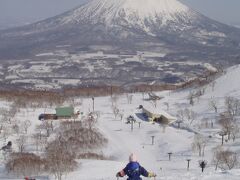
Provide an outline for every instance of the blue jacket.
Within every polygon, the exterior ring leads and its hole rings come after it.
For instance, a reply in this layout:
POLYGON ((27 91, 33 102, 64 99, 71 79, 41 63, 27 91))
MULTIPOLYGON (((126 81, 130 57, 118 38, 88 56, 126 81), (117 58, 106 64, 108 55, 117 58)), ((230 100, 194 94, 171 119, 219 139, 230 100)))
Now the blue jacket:
POLYGON ((140 177, 141 175, 145 177, 148 177, 148 173, 149 175, 148 171, 147 171, 141 166, 140 165, 138 162, 132 162, 128 163, 126 167, 123 169, 124 173, 128 176, 128 179, 126 180, 143 180, 140 177))

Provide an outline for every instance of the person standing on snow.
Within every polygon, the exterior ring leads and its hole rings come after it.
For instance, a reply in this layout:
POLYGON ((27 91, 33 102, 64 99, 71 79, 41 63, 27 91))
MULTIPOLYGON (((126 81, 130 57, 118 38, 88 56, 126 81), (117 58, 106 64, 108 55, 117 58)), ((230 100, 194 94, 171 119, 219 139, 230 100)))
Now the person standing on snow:
POLYGON ((116 174, 116 177, 124 177, 126 174, 128 177, 128 179, 126 180, 142 180, 141 175, 145 177, 156 177, 156 174, 154 173, 149 172, 137 162, 137 158, 135 154, 131 154, 129 157, 129 162, 125 168, 116 174))

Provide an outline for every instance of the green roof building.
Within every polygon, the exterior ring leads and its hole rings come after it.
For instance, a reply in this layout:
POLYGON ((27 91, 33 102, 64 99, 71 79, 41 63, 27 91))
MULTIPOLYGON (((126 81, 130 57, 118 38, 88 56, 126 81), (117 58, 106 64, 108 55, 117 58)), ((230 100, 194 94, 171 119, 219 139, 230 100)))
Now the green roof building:
POLYGON ((58 107, 54 110, 56 110, 56 113, 57 117, 70 117, 74 115, 74 108, 72 107, 58 107))

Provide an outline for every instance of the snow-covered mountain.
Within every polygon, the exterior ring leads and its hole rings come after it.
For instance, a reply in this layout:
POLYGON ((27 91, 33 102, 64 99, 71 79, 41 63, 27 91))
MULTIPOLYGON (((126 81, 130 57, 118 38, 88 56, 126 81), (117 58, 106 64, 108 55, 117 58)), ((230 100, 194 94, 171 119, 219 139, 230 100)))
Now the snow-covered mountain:
MULTIPOLYGON (((225 25, 210 19, 202 15, 176 0, 93 0, 75 9, 55 17, 33 24, 19 28, 0 31, 0 59, 4 60, 9 59, 17 59, 46 60, 50 59, 47 55, 51 54, 51 59, 59 60, 59 51, 64 52, 60 59, 68 62, 75 59, 83 54, 101 52, 105 59, 111 58, 113 54, 118 55, 136 56, 134 63, 130 64, 125 61, 119 68, 119 59, 114 59, 117 61, 101 61, 101 64, 107 64, 108 69, 106 71, 106 66, 94 66, 90 71, 85 78, 100 78, 97 75, 92 73, 96 68, 101 69, 101 78, 108 75, 115 80, 119 78, 124 81, 130 77, 140 80, 147 77, 152 80, 161 76, 161 71, 170 71, 158 67, 165 62, 188 62, 209 63, 213 65, 232 65, 240 62, 240 30, 236 28, 225 25), (151 54, 161 54, 161 56, 153 56, 145 58, 141 55, 147 52, 151 52, 151 54), (149 61, 154 61, 153 69, 148 67, 149 61), (136 68, 141 73, 128 74, 132 72, 136 72, 136 68), (125 69, 134 66, 128 71, 125 69), (158 73, 153 75, 153 71, 158 73), (118 74, 124 74, 124 77, 118 74)), ((78 74, 71 74, 71 77, 80 78, 78 74)), ((78 63, 83 63, 90 60, 85 58, 78 63)), ((81 67, 77 72, 86 72, 81 67)), ((182 69, 177 64, 178 69, 182 69)))
POLYGON ((21 48, 31 46, 31 49, 39 48, 44 46, 48 43, 47 47, 53 49, 53 46, 65 43, 80 46, 98 45, 101 44, 121 47, 121 49, 145 49, 150 46, 149 43, 154 44, 154 47, 169 46, 180 48, 179 45, 191 46, 209 46, 214 47, 229 46, 233 45, 239 47, 240 38, 236 38, 240 34, 238 30, 209 19, 193 10, 176 0, 93 0, 88 3, 66 13, 25 27, 4 31, 1 34, 1 42, 0 50, 4 49, 8 44, 14 46, 18 43, 21 48), (20 45, 16 40, 20 41, 20 45))
POLYGON ((179 17, 182 17, 182 20, 187 20, 189 15, 195 14, 186 6, 182 4, 175 0, 147 0, 149 1, 143 0, 95 0, 67 14, 62 20, 64 23, 85 21, 89 21, 92 23, 97 23, 101 22, 111 27, 117 24, 123 24, 121 25, 127 24, 136 25, 140 27, 148 27, 147 23, 157 23, 160 19, 163 25, 170 21, 178 21, 179 17))
POLYGON ((137 50, 145 50, 150 48, 158 51, 165 49, 172 50, 175 52, 180 50, 189 51, 189 46, 194 50, 205 47, 205 51, 209 51, 208 46, 211 49, 215 48, 214 51, 223 52, 218 48, 225 47, 229 47, 233 50, 239 47, 240 37, 239 30, 217 22, 210 19, 198 13, 176 0, 93 0, 84 5, 58 16, 24 27, 0 32, 0 52, 3 58, 12 57, 16 53, 15 57, 33 55, 35 51, 40 51, 44 49, 54 50, 57 45, 70 44, 76 52, 83 47, 88 48, 92 45, 106 45, 110 46, 115 50, 127 50, 133 52, 137 50), (9 47, 13 47, 15 51, 9 51, 9 47))

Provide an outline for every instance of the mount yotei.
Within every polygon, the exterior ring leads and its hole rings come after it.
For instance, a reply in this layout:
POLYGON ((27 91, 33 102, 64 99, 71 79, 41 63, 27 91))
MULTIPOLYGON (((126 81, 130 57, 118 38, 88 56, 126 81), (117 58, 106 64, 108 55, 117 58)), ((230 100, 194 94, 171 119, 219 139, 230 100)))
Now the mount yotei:
POLYGON ((13 29, 0 31, 0 54, 2 73, 0 74, 1 82, 5 85, 17 84, 26 87, 40 88, 47 84, 49 88, 58 88, 64 86, 82 86, 90 84, 116 84, 121 85, 141 83, 178 83, 202 74, 208 69, 213 70, 215 66, 228 66, 240 62, 240 30, 217 22, 202 15, 176 0, 93 0, 75 9, 55 17, 33 24, 13 29))

